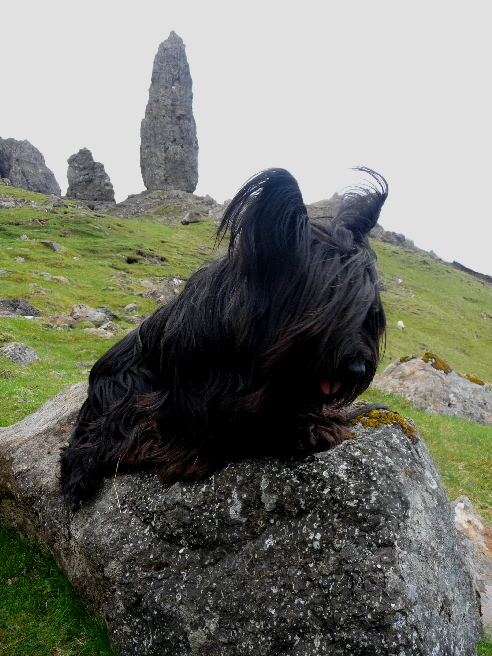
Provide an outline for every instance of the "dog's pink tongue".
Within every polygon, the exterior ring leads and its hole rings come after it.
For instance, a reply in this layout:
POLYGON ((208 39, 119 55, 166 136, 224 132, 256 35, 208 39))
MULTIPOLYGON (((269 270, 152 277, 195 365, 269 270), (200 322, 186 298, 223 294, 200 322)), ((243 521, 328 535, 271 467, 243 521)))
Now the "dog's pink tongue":
POLYGON ((340 382, 331 383, 331 381, 327 380, 320 380, 320 384, 322 392, 327 395, 336 393, 339 390, 340 386, 340 382))

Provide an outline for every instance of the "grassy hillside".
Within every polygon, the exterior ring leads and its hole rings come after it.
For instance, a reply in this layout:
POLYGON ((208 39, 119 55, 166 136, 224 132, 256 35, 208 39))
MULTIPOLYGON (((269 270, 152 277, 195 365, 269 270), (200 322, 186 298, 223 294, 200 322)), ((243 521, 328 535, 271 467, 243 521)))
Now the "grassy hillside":
POLYGON ((388 321, 387 346, 383 366, 406 354, 420 355, 427 350, 440 354, 457 371, 476 375, 488 382, 492 382, 492 288, 470 275, 438 262, 425 253, 408 251, 385 243, 375 242, 374 246, 378 256, 378 269, 387 289, 382 294, 388 321), (401 319, 405 325, 405 330, 398 330, 397 323, 401 319))
MULTIPOLYGON (((184 226, 178 221, 186 212, 164 193, 153 194, 153 200, 139 216, 132 219, 103 215, 67 201, 67 207, 50 207, 50 197, 0 186, 0 208, 4 197, 15 198, 19 206, 0 209, 0 298, 25 298, 43 313, 40 321, 0 318, 0 342, 19 341, 34 347, 43 360, 24 368, 0 357, 0 426, 8 426, 29 414, 66 385, 86 379, 91 364, 118 338, 99 338, 82 331, 90 324, 82 323, 73 328, 54 328, 47 320, 49 315, 70 311, 74 304, 105 305, 122 317, 116 321, 122 328, 132 328, 124 320, 120 310, 130 302, 138 305, 137 314, 151 314, 157 302, 142 296, 147 287, 140 281, 158 282, 169 276, 186 279, 190 273, 214 256, 215 222, 211 219, 184 226), (40 240, 56 241, 63 248, 59 253, 52 250, 40 240)), ((387 347, 382 367, 401 356, 433 351, 449 362, 453 368, 492 383, 492 289, 467 274, 437 262, 425 253, 408 251, 380 242, 374 242, 380 274, 386 288, 382 293, 388 319, 387 347), (407 327, 402 332, 396 325, 401 319, 407 327)), ((85 616, 59 576, 51 560, 31 550, 6 530, 0 534, 0 585, 9 588, 8 601, 0 601, 0 654, 69 656, 73 654, 110 655, 111 651, 94 622, 85 616), (31 606, 19 605, 19 599, 33 598, 31 606), (59 615, 50 614, 55 598, 59 615)), ((405 401, 370 389, 365 398, 388 400, 394 409, 414 418, 434 457, 451 498, 466 493, 480 512, 492 521, 492 428, 456 419, 432 416, 413 410, 405 401)), ((482 644, 479 654, 492 656, 492 643, 482 644)))

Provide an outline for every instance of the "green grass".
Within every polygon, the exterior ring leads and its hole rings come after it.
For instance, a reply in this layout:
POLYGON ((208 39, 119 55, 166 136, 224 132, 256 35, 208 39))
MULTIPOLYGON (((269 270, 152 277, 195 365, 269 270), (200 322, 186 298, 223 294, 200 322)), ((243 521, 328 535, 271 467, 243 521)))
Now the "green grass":
POLYGON ((50 556, 42 553, 35 545, 22 539, 7 527, 0 527, 0 656, 113 656, 104 628, 85 609, 68 582, 50 556))
MULTIPOLYGON (((0 427, 17 422, 69 384, 88 378, 84 372, 118 338, 100 338, 83 333, 84 324, 63 331, 49 326, 46 313, 69 312, 74 304, 105 305, 117 313, 128 303, 138 303, 137 314, 150 314, 156 307, 155 301, 142 297, 145 287, 140 280, 155 282, 171 276, 186 279, 192 271, 214 257, 214 221, 206 220, 192 225, 164 225, 155 218, 180 215, 165 192, 151 194, 163 202, 151 215, 129 220, 80 209, 77 202, 67 202, 68 208, 54 208, 57 213, 26 205, 18 209, 0 210, 0 271, 1 298, 24 297, 43 313, 41 321, 0 318, 0 344, 17 340, 33 346, 43 360, 24 368, 0 357, 0 427), (57 254, 41 242, 42 238, 58 242, 64 249, 57 254), (47 278, 42 273, 68 278, 68 283, 47 278), (159 258, 159 264, 146 262, 145 258, 159 258)), ((440 355, 455 369, 492 382, 492 289, 466 274, 435 262, 429 255, 374 242, 386 290, 382 294, 388 320, 387 348, 381 367, 406 354, 422 355, 427 349, 440 355), (397 320, 405 322, 406 330, 397 330, 397 320), (403 279, 399 285, 393 278, 403 279)), ((51 560, 7 531, 0 533, 0 556, 6 569, 0 581, 0 590, 7 590, 8 604, 0 594, 0 655, 16 656, 110 654, 109 648, 96 642, 105 636, 83 610, 51 560), (16 598, 25 599, 20 610, 16 598), (88 638, 93 629, 97 638, 88 638)), ((436 462, 450 499, 465 493, 483 516, 492 521, 492 482, 488 474, 492 468, 492 427, 417 411, 401 398, 370 389, 363 396, 370 400, 386 400, 392 408, 414 419, 436 462)), ((0 194, 42 203, 49 197, 0 185, 0 194)), ((492 642, 484 641, 479 648, 478 656, 492 656, 492 642)), ((123 321, 117 321, 122 328, 131 327, 123 321)))
POLYGON ((463 373, 473 374, 488 382, 492 382, 492 289, 471 276, 435 261, 427 254, 408 251, 382 243, 374 243, 378 258, 378 268, 387 287, 382 295, 388 322, 387 348, 383 361, 384 366, 404 355, 421 355, 428 349, 448 361, 452 368, 463 373), (397 323, 401 319, 405 325, 405 330, 398 330, 397 323), (402 284, 394 283, 393 276, 402 279, 402 284))

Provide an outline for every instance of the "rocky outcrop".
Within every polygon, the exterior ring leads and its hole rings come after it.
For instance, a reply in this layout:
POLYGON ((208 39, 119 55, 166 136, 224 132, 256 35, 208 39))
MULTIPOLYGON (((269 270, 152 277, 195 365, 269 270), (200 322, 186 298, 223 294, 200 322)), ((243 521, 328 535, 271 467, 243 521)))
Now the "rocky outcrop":
POLYGON ((40 151, 27 140, 19 141, 12 138, 4 139, 0 138, 0 178, 8 178, 12 186, 30 191, 60 196, 61 190, 51 170, 46 166, 44 158, 40 151))
POLYGON ((192 81, 183 42, 175 32, 171 32, 169 38, 160 44, 154 60, 149 97, 144 119, 141 124, 141 143, 140 156, 142 177, 146 188, 150 190, 173 189, 193 192, 197 186, 198 176, 198 145, 195 122, 192 109, 192 81))
POLYGON ((452 267, 458 270, 468 274, 480 280, 488 286, 492 286, 492 276, 485 274, 480 273, 473 270, 463 265, 456 261, 453 261, 451 264, 452 267))
POLYGON ((342 197, 336 192, 330 199, 322 200, 306 206, 307 212, 310 219, 319 218, 324 218, 331 219, 335 217, 341 207, 342 197))
POLYGON ((72 516, 61 501, 58 488, 59 447, 66 441, 85 395, 85 383, 70 386, 16 426, 0 429, 0 517, 50 549, 82 599, 105 619, 112 642, 122 655, 231 656, 282 654, 286 656, 385 656, 474 655, 483 633, 476 596, 453 523, 451 510, 429 452, 408 421, 393 422, 397 413, 371 415, 373 427, 353 426, 354 437, 335 449, 298 462, 249 461, 229 466, 204 481, 163 488, 153 473, 126 474, 107 481, 100 495, 72 516))
POLYGON ((103 164, 94 161, 91 151, 86 148, 82 148, 68 159, 68 170, 67 174, 69 186, 67 192, 67 198, 77 199, 85 201, 102 202, 107 202, 114 203, 114 193, 113 186, 108 175, 105 171, 103 164))
POLYGON ((411 356, 403 357, 391 364, 382 372, 374 377, 373 386, 381 390, 398 394, 406 398, 418 409, 440 414, 455 416, 485 424, 492 424, 492 395, 490 386, 474 376, 455 372, 444 360, 427 351, 422 358, 411 356))
POLYGON ((385 230, 378 222, 370 233, 370 237, 376 240, 414 251, 418 251, 422 250, 415 246, 414 242, 411 240, 406 238, 403 234, 385 230))

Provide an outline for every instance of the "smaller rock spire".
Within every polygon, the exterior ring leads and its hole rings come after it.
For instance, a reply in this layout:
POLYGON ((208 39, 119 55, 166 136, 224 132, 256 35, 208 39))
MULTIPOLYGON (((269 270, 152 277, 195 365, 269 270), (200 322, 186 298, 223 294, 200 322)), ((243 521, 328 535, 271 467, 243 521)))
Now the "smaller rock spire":
POLYGON ((68 159, 68 170, 67 174, 69 186, 67 192, 67 198, 71 198, 88 201, 99 201, 114 202, 114 189, 109 177, 105 171, 103 164, 94 161, 91 151, 86 148, 82 148, 68 159))

